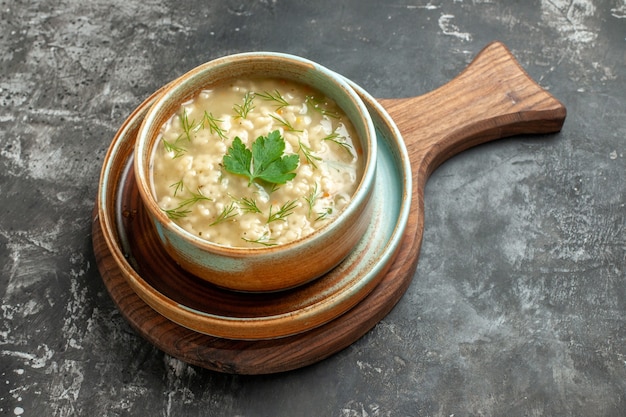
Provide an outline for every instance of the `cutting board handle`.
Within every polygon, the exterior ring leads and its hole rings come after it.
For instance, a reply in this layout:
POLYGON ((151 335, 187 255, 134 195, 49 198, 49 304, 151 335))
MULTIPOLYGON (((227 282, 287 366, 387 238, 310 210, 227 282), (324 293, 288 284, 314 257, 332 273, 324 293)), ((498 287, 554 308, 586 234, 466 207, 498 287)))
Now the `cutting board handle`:
POLYGON ((502 43, 494 42, 485 47, 462 73, 446 84, 424 95, 418 97, 395 99, 380 99, 379 101, 395 121, 406 143, 417 182, 425 182, 432 171, 448 158, 470 147, 495 139, 520 134, 546 134, 560 131, 566 116, 565 106, 533 81, 519 64, 511 53, 502 43))

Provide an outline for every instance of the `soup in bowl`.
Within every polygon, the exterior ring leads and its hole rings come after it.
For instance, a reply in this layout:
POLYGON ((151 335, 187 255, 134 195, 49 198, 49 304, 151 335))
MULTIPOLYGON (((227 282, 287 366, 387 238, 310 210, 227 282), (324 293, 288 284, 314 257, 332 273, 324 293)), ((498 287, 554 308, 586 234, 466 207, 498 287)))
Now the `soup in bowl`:
POLYGON ((376 137, 374 127, 364 104, 345 79, 320 65, 292 55, 262 52, 231 55, 201 65, 169 84, 151 107, 141 126, 135 147, 134 169, 141 198, 167 252, 180 266, 198 277, 221 287, 241 291, 278 291, 304 284, 331 270, 351 252, 368 225, 371 213, 370 202, 376 166, 376 137))

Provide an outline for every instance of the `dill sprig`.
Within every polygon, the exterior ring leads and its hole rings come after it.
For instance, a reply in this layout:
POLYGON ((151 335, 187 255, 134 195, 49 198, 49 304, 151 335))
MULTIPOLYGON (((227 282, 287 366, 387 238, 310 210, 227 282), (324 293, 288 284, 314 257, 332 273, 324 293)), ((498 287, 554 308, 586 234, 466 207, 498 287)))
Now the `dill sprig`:
POLYGON ((270 92, 265 91, 262 93, 255 93, 256 96, 258 96, 267 101, 271 101, 275 102, 277 106, 276 111, 290 105, 277 89, 275 89, 273 94, 270 92))
POLYGON ((164 211, 168 218, 172 219, 170 220, 175 220, 183 218, 187 216, 191 211, 192 210, 187 209, 183 209, 183 206, 178 206, 177 208, 173 209, 164 210, 164 211))
POLYGON ((195 121, 191 121, 190 122, 186 108, 183 107, 182 114, 179 115, 181 125, 183 132, 178 136, 174 142, 171 142, 164 139, 163 140, 164 149, 168 152, 173 152, 174 154, 173 158, 175 159, 183 155, 187 150, 179 143, 184 139, 191 143, 191 135, 202 127, 202 123, 196 124, 195 121))
POLYGON ((270 206, 269 215, 266 223, 270 223, 274 221, 281 220, 285 220, 287 216, 292 214, 297 205, 297 199, 291 200, 282 205, 276 212, 272 212, 272 206, 270 206))
POLYGON ((270 238, 268 233, 265 233, 264 235, 254 240, 243 237, 241 239, 249 243, 251 243, 260 244, 264 246, 274 246, 278 244, 271 242, 272 239, 270 238))
MULTIPOLYGON (((202 123, 195 124, 195 120, 189 121, 188 114, 186 108, 183 108, 183 114, 180 116, 181 126, 183 130, 185 138, 191 143, 191 134, 198 130, 202 127, 202 123)), ((176 143, 180 138, 182 137, 178 137, 176 143)))
POLYGON ((325 116, 335 119, 341 118, 338 112, 329 110, 325 107, 323 101, 313 96, 308 96, 305 98, 305 102, 310 105, 313 110, 325 116))
POLYGON ((306 202, 307 202, 308 208, 308 216, 310 217, 312 213, 313 208, 320 194, 318 192, 318 186, 317 182, 313 184, 315 185, 311 191, 307 196, 303 197, 306 202))
POLYGON ((176 197, 177 193, 180 192, 184 191, 184 188, 183 179, 182 179, 177 182, 170 185, 170 188, 174 188, 174 191, 173 196, 176 197))
POLYGON ((279 123, 282 126, 288 131, 297 132, 302 132, 302 130, 295 129, 291 123, 290 123, 285 119, 281 118, 281 117, 270 114, 269 116, 279 123))
POLYGON ((203 126, 205 121, 208 125, 210 133, 216 134, 223 140, 228 139, 224 131, 218 124, 223 122, 223 120, 215 118, 213 115, 205 110, 204 115, 203 122, 203 126))
POLYGON ((226 206, 218 216, 209 226, 213 226, 223 222, 237 215, 236 211, 237 207, 234 202, 232 202, 227 206, 226 206))
POLYGON ((236 104, 232 107, 236 114, 235 118, 239 118, 246 119, 248 114, 256 107, 253 104, 254 94, 250 92, 246 92, 243 99, 243 104, 236 104))
POLYGON ((322 158, 315 155, 314 156, 312 149, 308 146, 301 142, 303 141, 298 140, 299 147, 298 152, 302 152, 302 153, 307 161, 307 162, 311 164, 313 168, 318 169, 317 165, 315 161, 320 161, 323 159, 322 158))
POLYGON ((191 193, 191 197, 188 198, 180 202, 178 206, 172 209, 163 210, 170 219, 174 220, 184 218, 192 211, 188 208, 197 202, 205 200, 208 201, 213 201, 208 197, 202 195, 198 189, 198 193, 191 193))
POLYGON ((328 216, 332 214, 333 210, 331 207, 327 207, 322 211, 317 213, 318 215, 315 220, 315 221, 319 221, 324 219, 328 217, 328 216))
POLYGON ((340 136, 337 132, 334 132, 329 135, 321 139, 324 141, 327 141, 332 142, 336 144, 345 150, 352 156, 353 156, 352 150, 352 146, 348 143, 347 144, 346 139, 344 136, 340 136))
POLYGON ((231 196, 237 204, 242 211, 246 213, 262 213, 261 209, 257 206, 256 200, 246 197, 242 197, 241 199, 237 199, 231 196))
POLYGON ((163 143, 165 151, 169 153, 170 152, 174 152, 173 159, 175 159, 183 155, 186 151, 186 149, 178 145, 178 139, 174 142, 173 143, 163 139, 163 143))

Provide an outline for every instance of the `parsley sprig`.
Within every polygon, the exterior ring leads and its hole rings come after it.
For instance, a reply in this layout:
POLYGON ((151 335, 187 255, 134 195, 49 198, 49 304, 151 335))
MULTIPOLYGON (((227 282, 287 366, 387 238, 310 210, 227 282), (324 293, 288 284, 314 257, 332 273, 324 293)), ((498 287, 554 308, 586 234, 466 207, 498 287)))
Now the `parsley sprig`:
POLYGON ((285 148, 285 140, 277 129, 266 136, 260 136, 252 143, 251 150, 246 147, 239 137, 235 137, 227 153, 223 158, 224 169, 231 173, 247 177, 249 181, 248 185, 257 180, 261 180, 271 184, 283 184, 293 179, 297 175, 293 172, 297 167, 299 162, 299 158, 297 154, 283 155, 285 148))

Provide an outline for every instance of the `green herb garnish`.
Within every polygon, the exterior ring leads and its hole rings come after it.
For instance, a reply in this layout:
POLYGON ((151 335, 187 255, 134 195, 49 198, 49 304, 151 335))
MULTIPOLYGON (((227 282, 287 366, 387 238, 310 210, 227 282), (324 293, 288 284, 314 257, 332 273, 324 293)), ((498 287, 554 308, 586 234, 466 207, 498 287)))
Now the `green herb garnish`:
POLYGON ((235 118, 240 118, 244 119, 247 117, 248 113, 252 111, 255 107, 253 103, 254 94, 250 92, 246 92, 244 97, 244 101, 242 105, 236 104, 233 107, 233 109, 237 115, 235 118))
POLYGON ((329 207, 320 212, 318 212, 318 217, 316 217, 315 221, 317 221, 322 220, 326 218, 331 214, 332 214, 333 210, 331 207, 329 207))
POLYGON ((269 114, 269 116, 279 123, 284 128, 289 131, 296 132, 302 132, 302 130, 295 129, 287 120, 280 117, 269 114))
POLYGON ((338 112, 328 110, 324 105, 321 100, 313 96, 307 96, 305 100, 307 104, 309 104, 312 109, 325 116, 335 119, 341 118, 338 112))
POLYGON ((262 93, 254 93, 258 96, 267 101, 271 101, 275 102, 277 106, 276 111, 290 105, 288 103, 277 89, 275 89, 273 94, 269 92, 265 91, 262 93))
POLYGON ((178 145, 178 140, 177 140, 173 143, 163 139, 163 143, 165 151, 169 153, 170 152, 174 152, 173 159, 175 159, 183 155, 186 151, 186 149, 178 145))
POLYGON ((217 124, 223 122, 223 120, 215 118, 211 113, 205 111, 204 114, 203 124, 205 120, 209 127, 210 132, 218 135, 222 140, 227 139, 224 130, 217 124))
POLYGON ((259 244, 266 246, 274 246, 278 244, 271 242, 271 240, 268 233, 267 233, 257 239, 251 240, 253 239, 248 239, 242 236, 242 240, 247 241, 245 242, 259 244))
POLYGON ((345 137, 341 136, 336 132, 333 132, 333 133, 327 136, 322 139, 324 141, 328 141, 332 142, 336 144, 347 151, 351 156, 353 155, 352 150, 352 146, 348 143, 345 141, 345 137))
POLYGON ((323 158, 317 156, 312 153, 312 149, 308 146, 304 144, 299 140, 298 141, 299 147, 298 152, 302 152, 307 162, 311 164, 313 168, 317 169, 318 168, 316 162, 317 161, 321 161, 322 159, 323 158))
POLYGON ((210 222, 210 226, 216 225, 229 219, 237 215, 236 211, 237 207, 234 202, 232 202, 227 206, 226 206, 218 216, 211 224, 210 222))
MULTIPOLYGON (((196 124, 194 120, 190 122, 188 116, 187 112, 185 108, 183 108, 183 114, 180 116, 181 126, 185 135, 185 138, 191 143, 191 133, 195 132, 202 127, 202 123, 196 124)), ((180 137, 176 140, 180 139, 180 137)))
POLYGON ((184 200, 180 202, 178 206, 173 209, 163 210, 170 219, 178 219, 186 217, 191 211, 188 207, 200 201, 206 200, 207 201, 212 201, 210 198, 205 196, 199 192, 197 193, 191 193, 191 197, 184 200))
POLYGON ((182 179, 177 182, 170 185, 170 188, 174 188, 174 192, 173 195, 175 198, 178 192, 182 192, 184 190, 184 186, 183 181, 182 179))
POLYGON ((243 143, 239 137, 235 137, 232 144, 227 153, 223 158, 223 163, 226 170, 231 173, 246 176, 249 180, 249 186, 254 181, 258 179, 273 184, 283 184, 294 178, 296 174, 291 172, 297 168, 299 159, 298 155, 294 154, 290 155, 283 155, 285 148, 285 140, 277 129, 266 136, 259 136, 252 144, 252 150, 248 149, 243 143))
POLYGON ((243 212, 250 213, 260 213, 262 212, 257 205, 256 201, 251 198, 243 197, 240 199, 233 198, 243 212))
POLYGON ((287 202, 280 207, 276 212, 272 212, 272 208, 270 205, 270 209, 268 218, 267 223, 271 223, 271 222, 279 220, 283 220, 293 212, 297 205, 297 200, 292 200, 287 202))
POLYGON ((313 208, 320 194, 318 192, 318 184, 314 182, 314 186, 308 196, 303 197, 307 203, 308 207, 308 216, 310 217, 312 213, 313 208))

